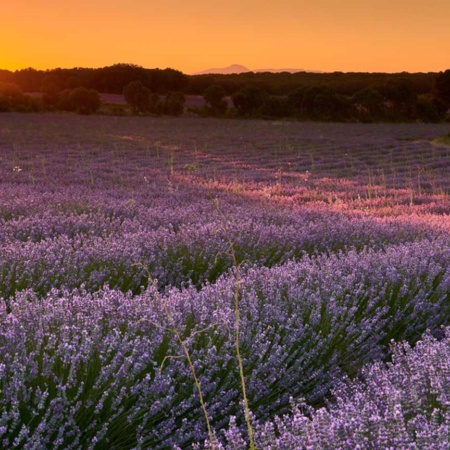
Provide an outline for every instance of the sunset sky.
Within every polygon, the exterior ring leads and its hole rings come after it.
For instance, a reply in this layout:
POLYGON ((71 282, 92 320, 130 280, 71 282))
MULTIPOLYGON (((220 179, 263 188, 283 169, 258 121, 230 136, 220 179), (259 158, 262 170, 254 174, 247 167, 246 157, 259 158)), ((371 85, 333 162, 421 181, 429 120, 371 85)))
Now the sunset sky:
POLYGON ((99 67, 120 63, 133 63, 147 68, 172 67, 188 74, 212 67, 222 67, 237 63, 252 69, 267 68, 293 68, 324 71, 411 72, 441 71, 450 68, 450 0, 159 0, 0 0, 0 68, 13 70, 28 67, 43 69, 61 67, 99 67))

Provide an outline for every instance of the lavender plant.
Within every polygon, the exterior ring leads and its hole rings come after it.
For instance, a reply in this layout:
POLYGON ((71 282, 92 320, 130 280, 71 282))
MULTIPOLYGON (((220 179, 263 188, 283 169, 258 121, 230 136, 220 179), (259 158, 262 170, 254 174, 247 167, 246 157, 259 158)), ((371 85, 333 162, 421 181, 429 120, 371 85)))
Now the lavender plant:
POLYGON ((293 124, 263 121, 169 120, 4 114, 0 127, 0 448, 145 449, 194 448, 198 442, 240 449, 248 447, 252 431, 257 448, 447 448, 447 335, 439 341, 428 335, 411 350, 426 330, 442 338, 441 326, 450 326, 449 176, 450 158, 448 147, 432 140, 449 132, 444 125, 293 124), (140 260, 158 281, 158 286, 148 282, 146 270, 133 264, 140 260), (218 197, 227 227, 208 198, 218 197), (245 384, 246 409, 242 409, 242 379, 245 384), (404 386, 396 385, 395 377, 406 379, 404 386), (240 361, 236 360, 236 337, 239 343, 240 361), (391 346, 391 340, 404 342, 403 347, 391 346))
MULTIPOLYGON (((255 435, 259 448, 284 450, 296 448, 333 449, 361 448, 366 449, 391 448, 402 449, 431 449, 442 450, 450 448, 449 413, 450 371, 450 329, 446 328, 443 339, 437 339, 428 334, 413 347, 406 343, 394 344, 392 348, 392 362, 387 364, 377 363, 365 366, 357 380, 344 379, 333 389, 333 397, 326 408, 315 410, 302 402, 293 402, 292 413, 257 425, 255 435)), ((224 433, 226 443, 218 448, 229 450, 236 450, 245 446, 245 441, 233 417, 229 427, 224 433)))

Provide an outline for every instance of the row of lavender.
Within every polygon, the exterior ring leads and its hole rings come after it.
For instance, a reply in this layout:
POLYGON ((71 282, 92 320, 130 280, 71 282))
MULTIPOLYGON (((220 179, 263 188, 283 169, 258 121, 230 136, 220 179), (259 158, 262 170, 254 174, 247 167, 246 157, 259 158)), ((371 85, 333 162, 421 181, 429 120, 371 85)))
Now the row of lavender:
MULTIPOLYGON (((398 203, 429 203, 438 200, 443 201, 442 194, 450 192, 450 181, 447 175, 450 167, 450 150, 434 138, 448 134, 448 124, 404 124, 390 125, 297 123, 260 121, 229 121, 217 120, 90 117, 68 117, 61 115, 34 115, 2 114, 0 133, 0 177, 4 182, 50 190, 62 186, 88 186, 127 190, 131 196, 136 191, 176 188, 197 187, 253 191, 254 195, 291 197, 295 202, 314 202, 356 201, 355 208, 365 207, 365 202, 380 197, 391 205, 398 203)), ((447 200, 443 206, 448 214, 450 207, 447 200)))
MULTIPOLYGON (((255 422, 257 448, 287 450, 305 448, 335 450, 377 448, 446 450, 450 448, 450 362, 450 329, 446 328, 444 339, 437 340, 428 334, 413 349, 407 344, 393 345, 393 364, 386 365, 378 363, 365 367, 359 381, 343 380, 333 390, 335 403, 326 408, 315 410, 302 401, 292 404, 293 413, 262 424, 255 422)), ((217 450, 239 450, 246 447, 246 442, 233 417, 230 426, 225 432, 226 444, 216 443, 217 450)))
MULTIPOLYGON (((1 302, 0 358, 1 362, 0 431, 5 448, 103 448, 106 444, 112 448, 163 448, 178 445, 184 448, 193 442, 204 439, 206 431, 193 381, 171 328, 167 313, 168 309, 190 350, 214 427, 218 430, 226 428, 230 417, 236 415, 241 422, 240 391, 233 345, 234 325, 234 275, 230 274, 201 289, 170 289, 162 297, 151 288, 136 296, 105 288, 93 293, 85 291, 50 291, 46 297, 40 297, 30 291, 21 291, 8 302, 1 302)), ((320 403, 336 381, 346 375, 352 376, 366 363, 386 357, 391 340, 417 341, 427 328, 438 333, 441 326, 450 324, 450 248, 446 238, 392 246, 384 250, 351 251, 339 255, 308 257, 273 268, 247 268, 243 277, 240 306, 242 351, 251 409, 261 423, 288 410, 289 398, 305 397, 309 404, 320 403)), ((440 399, 440 386, 431 391, 440 399)))
POLYGON ((159 282, 160 286, 182 286, 192 283, 198 288, 206 282, 213 282, 232 265, 228 239, 232 239, 238 261, 268 267, 307 255, 366 248, 381 249, 391 245, 448 235, 448 226, 443 219, 419 217, 373 219, 356 213, 338 213, 323 209, 300 208, 290 212, 278 209, 264 209, 249 202, 239 205, 213 200, 194 200, 188 203, 177 202, 170 196, 159 198, 153 206, 145 206, 144 200, 131 202, 113 198, 98 190, 93 195, 70 200, 70 190, 62 190, 57 194, 47 196, 45 203, 40 192, 25 195, 11 205, 0 220, 0 241, 2 248, 0 259, 0 296, 7 298, 24 289, 31 289, 43 296, 52 288, 74 289, 82 285, 89 291, 95 291, 107 283, 111 288, 138 293, 148 285, 146 271, 136 264, 143 264, 159 282))
POLYGON ((189 349, 205 396, 208 413, 222 445, 230 449, 244 449, 242 399, 234 346, 235 328, 234 292, 236 288, 230 242, 235 250, 243 280, 240 305, 242 353, 258 448, 422 448, 444 448, 448 436, 446 339, 436 342, 429 338, 394 369, 366 369, 366 384, 340 383, 344 376, 352 379, 366 363, 391 357, 390 340, 415 343, 427 329, 441 340, 441 326, 450 325, 450 251, 446 168, 450 165, 449 150, 430 141, 442 128, 434 127, 297 124, 248 121, 180 121, 50 116, 7 116, 0 129, 0 448, 189 448, 205 440, 206 427, 190 370, 172 331, 168 310, 189 349), (411 369, 404 386, 391 386, 389 379, 411 369), (306 404, 289 415, 291 399, 306 398, 306 404), (337 397, 327 411, 309 409, 330 402, 330 388, 337 397), (148 280, 147 269, 158 281, 159 293, 148 280), (431 359, 419 349, 440 353, 431 359), (374 403, 363 404, 372 395, 374 403))

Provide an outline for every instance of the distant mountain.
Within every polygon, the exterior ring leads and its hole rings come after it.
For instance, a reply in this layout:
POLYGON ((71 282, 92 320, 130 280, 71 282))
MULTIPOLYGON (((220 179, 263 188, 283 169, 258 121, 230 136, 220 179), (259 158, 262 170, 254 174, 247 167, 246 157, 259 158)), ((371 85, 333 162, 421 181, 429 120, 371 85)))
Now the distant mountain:
POLYGON ((242 65, 236 64, 234 64, 224 68, 213 68, 194 73, 194 75, 211 74, 232 74, 236 73, 237 74, 241 73, 250 72, 250 70, 246 67, 242 65))
POLYGON ((265 72, 278 73, 287 72, 292 73, 301 72, 305 72, 305 70, 303 69, 286 68, 278 69, 268 68, 270 69, 261 69, 255 70, 253 71, 258 73, 265 72))
MULTIPOLYGON (((265 72, 278 73, 287 72, 292 73, 301 72, 305 72, 304 69, 289 68, 273 69, 275 68, 250 70, 245 66, 238 64, 234 64, 227 67, 221 68, 213 68, 201 71, 193 74, 193 75, 214 74, 236 74, 248 72, 253 72, 258 73, 265 72)), ((305 71, 307 72, 322 73, 317 71, 305 71)))

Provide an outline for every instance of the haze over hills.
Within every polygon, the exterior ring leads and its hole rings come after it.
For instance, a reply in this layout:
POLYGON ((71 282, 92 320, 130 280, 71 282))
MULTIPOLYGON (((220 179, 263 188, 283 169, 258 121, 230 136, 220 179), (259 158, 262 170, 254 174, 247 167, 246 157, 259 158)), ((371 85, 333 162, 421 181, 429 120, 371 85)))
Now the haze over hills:
POLYGON ((265 72, 277 73, 286 72, 292 73, 301 72, 308 72, 321 73, 318 71, 305 71, 304 69, 296 68, 288 68, 274 69, 274 68, 250 70, 245 66, 238 64, 234 64, 227 67, 219 68, 212 68, 197 72, 192 75, 215 74, 236 74, 250 72, 256 72, 254 73, 265 72))

